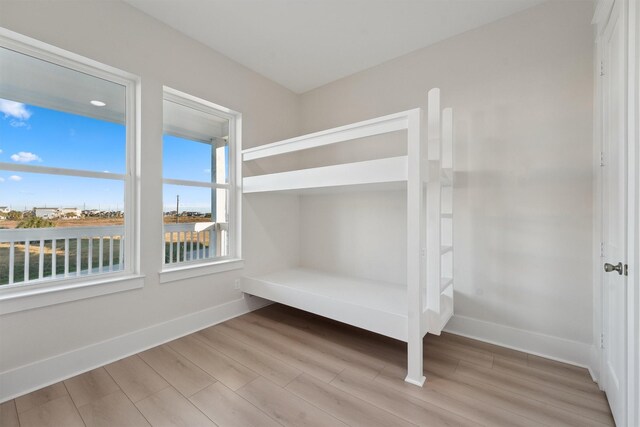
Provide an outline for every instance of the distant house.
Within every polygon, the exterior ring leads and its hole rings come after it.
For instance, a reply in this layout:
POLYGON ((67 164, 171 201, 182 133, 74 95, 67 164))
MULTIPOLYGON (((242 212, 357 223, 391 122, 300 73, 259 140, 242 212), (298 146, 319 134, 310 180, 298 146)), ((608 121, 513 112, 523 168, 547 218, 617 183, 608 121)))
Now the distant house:
POLYGON ((0 206, 0 214, 6 214, 10 212, 10 208, 6 206, 0 206))
POLYGON ((33 209, 34 214, 38 217, 47 219, 51 219, 56 218, 60 216, 58 208, 45 208, 47 207, 41 208, 37 207, 33 209))
POLYGON ((65 207, 67 208, 62 208, 58 209, 59 215, 60 217, 65 218, 80 218, 82 214, 82 210, 74 207, 65 207))

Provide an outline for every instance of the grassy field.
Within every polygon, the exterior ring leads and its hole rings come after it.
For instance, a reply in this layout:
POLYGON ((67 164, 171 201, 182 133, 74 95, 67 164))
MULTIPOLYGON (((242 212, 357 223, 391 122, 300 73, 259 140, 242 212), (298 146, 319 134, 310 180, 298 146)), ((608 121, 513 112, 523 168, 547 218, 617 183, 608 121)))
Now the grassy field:
MULTIPOLYGON (((55 222, 56 227, 74 227, 85 226, 90 227, 123 225, 123 218, 84 218, 80 219, 59 220, 55 222)), ((89 238, 81 240, 81 254, 80 271, 84 274, 88 272, 89 256, 91 256, 94 271, 99 265, 99 239, 94 237, 92 244, 92 253, 89 254, 89 238)), ((14 244, 14 284, 24 281, 25 244, 14 244)), ((0 243, 0 285, 9 283, 9 243, 0 243)), ((39 243, 30 245, 29 252, 29 280, 39 279, 39 262, 40 250, 39 243)), ((53 274, 53 253, 51 241, 44 241, 43 278, 50 278, 53 274)), ((77 244, 76 239, 69 239, 69 275, 74 276, 78 272, 77 257, 77 244)), ((64 275, 64 241, 57 240, 55 275, 64 275)), ((190 250, 193 241, 193 251, 197 250, 197 243, 195 235, 191 236, 188 234, 182 237, 183 242, 178 246, 182 258, 185 249, 190 250)), ((109 271, 109 237, 104 237, 103 242, 103 271, 109 271)), ((170 253, 174 262, 177 261, 178 244, 174 242, 172 252, 169 243, 165 244, 165 262, 169 262, 170 253)), ((119 238, 115 237, 113 243, 113 263, 115 272, 119 267, 119 238)), ((18 222, 2 220, 0 224, 0 233, 5 229, 15 228, 18 222)), ((202 219, 180 217, 180 223, 198 222, 202 219)), ((209 238, 205 233, 205 239, 201 244, 201 248, 209 248, 209 238)), ((175 223, 175 217, 165 217, 165 223, 175 223)), ((165 237, 165 242, 169 240, 168 233, 165 237)))
MULTIPOLYGON (((124 225, 124 218, 80 218, 76 219, 58 219, 53 221, 55 227, 80 227, 85 226, 89 227, 108 226, 124 225)), ((20 221, 0 220, 0 230, 5 229, 14 229, 20 221)), ((178 220, 179 223, 188 223, 209 221, 210 219, 197 218, 193 217, 180 217, 178 220)), ((175 216, 164 216, 163 219, 165 224, 172 224, 177 222, 175 216)))

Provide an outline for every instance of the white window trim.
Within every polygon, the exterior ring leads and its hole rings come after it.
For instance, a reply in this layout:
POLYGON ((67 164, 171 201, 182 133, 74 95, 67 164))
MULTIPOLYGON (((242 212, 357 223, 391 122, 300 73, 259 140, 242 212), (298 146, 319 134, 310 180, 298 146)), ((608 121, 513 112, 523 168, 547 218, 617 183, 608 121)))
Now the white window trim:
POLYGON ((170 283, 184 279, 203 276, 233 270, 242 269, 244 265, 242 257, 241 245, 242 193, 241 154, 242 148, 242 114, 214 103, 174 89, 163 86, 163 99, 172 102, 191 108, 218 116, 229 120, 229 163, 232 167, 228 184, 207 183, 194 181, 163 178, 163 184, 172 184, 194 186, 201 186, 209 188, 224 188, 229 190, 229 206, 232 210, 229 219, 229 256, 207 260, 198 260, 173 264, 165 264, 164 236, 162 240, 161 261, 162 269, 159 273, 160 283, 170 283))
MULTIPOLYGON (((126 115, 127 161, 125 174, 99 174, 98 178, 115 179, 122 179, 125 186, 125 267, 124 271, 74 278, 40 280, 25 284, 0 285, 0 314, 9 313, 133 289, 142 288, 144 279, 140 272, 140 255, 139 251, 140 231, 139 189, 140 185, 140 80, 137 76, 15 32, 0 27, 0 47, 7 48, 23 54, 122 85, 126 91, 126 115)), ((73 170, 8 164, 2 167, 22 169, 26 172, 33 172, 84 177, 95 177, 92 171, 73 170)))
POLYGON ((182 265, 178 267, 168 268, 159 273, 159 280, 161 284, 173 282, 198 277, 230 271, 244 269, 244 260, 240 259, 218 259, 217 261, 204 263, 203 262, 186 265, 182 265))
POLYGON ((125 275, 109 273, 86 277, 78 280, 39 282, 28 286, 22 286, 29 289, 14 288, 11 292, 3 294, 0 300, 0 315, 3 315, 26 310, 43 307, 126 291, 143 288, 145 277, 141 275, 125 275))

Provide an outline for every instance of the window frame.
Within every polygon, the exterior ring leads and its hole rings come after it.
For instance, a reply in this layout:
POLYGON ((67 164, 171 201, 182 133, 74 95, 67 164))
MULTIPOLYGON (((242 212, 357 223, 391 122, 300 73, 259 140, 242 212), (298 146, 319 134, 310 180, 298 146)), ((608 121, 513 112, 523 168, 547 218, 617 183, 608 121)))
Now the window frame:
MULTIPOLYGON (((229 160, 228 183, 220 184, 213 182, 198 181, 168 178, 164 178, 164 163, 162 173, 162 179, 163 189, 165 184, 215 189, 220 188, 228 190, 228 240, 229 244, 228 255, 221 257, 184 261, 173 263, 165 263, 165 233, 163 220, 162 239, 160 282, 165 283, 226 271, 234 270, 243 268, 241 223, 242 213, 242 181, 241 158, 240 154, 242 149, 242 114, 238 112, 206 100, 163 85, 163 102, 171 102, 228 120, 229 126, 228 156, 229 160)), ((212 206, 212 214, 216 207, 212 206)), ((163 128, 163 139, 165 133, 163 128)))
POLYGON ((140 188, 140 78, 132 74, 82 56, 0 27, 0 47, 120 85, 125 88, 126 163, 124 174, 98 172, 85 170, 7 163, 0 163, 2 169, 30 173, 104 179, 122 181, 124 185, 124 269, 116 272, 107 272, 86 276, 72 276, 63 278, 36 280, 26 283, 19 282, 0 286, 0 314, 3 314, 142 287, 144 282, 140 270, 140 204, 139 200, 140 188))

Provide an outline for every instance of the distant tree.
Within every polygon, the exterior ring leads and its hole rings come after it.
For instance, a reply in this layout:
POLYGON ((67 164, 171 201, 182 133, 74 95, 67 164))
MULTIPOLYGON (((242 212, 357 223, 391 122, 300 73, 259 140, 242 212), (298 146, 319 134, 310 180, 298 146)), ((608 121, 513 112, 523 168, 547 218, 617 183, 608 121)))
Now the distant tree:
POLYGON ((31 216, 21 221, 17 224, 16 228, 48 228, 56 226, 53 221, 43 218, 35 216, 31 216))
POLYGON ((8 212, 7 217, 8 220, 14 220, 12 221, 20 220, 23 218, 23 214, 21 212, 13 210, 12 210, 8 212))
POLYGON ((76 213, 71 212, 67 212, 65 215, 65 218, 75 218, 77 217, 76 213))

